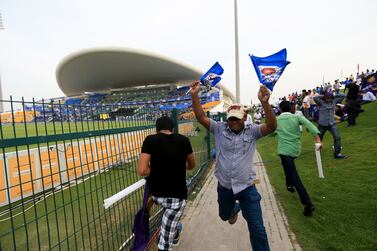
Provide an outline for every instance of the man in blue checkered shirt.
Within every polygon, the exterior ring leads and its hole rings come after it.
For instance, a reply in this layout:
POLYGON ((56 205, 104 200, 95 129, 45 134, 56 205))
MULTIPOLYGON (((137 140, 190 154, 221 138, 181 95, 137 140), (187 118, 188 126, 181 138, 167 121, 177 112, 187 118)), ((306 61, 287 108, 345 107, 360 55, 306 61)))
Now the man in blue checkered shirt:
POLYGON ((200 88, 200 81, 195 81, 191 86, 192 105, 197 120, 212 133, 214 134, 216 147, 216 167, 215 174, 218 180, 218 185, 217 189, 218 195, 219 215, 222 220, 227 221, 231 224, 235 224, 240 210, 248 225, 250 239, 251 245, 254 251, 269 251, 269 246, 268 239, 264 225, 260 203, 261 198, 254 184, 256 173, 253 163, 253 158, 256 148, 256 141, 261 137, 271 133, 276 129, 276 120, 275 115, 269 103, 270 93, 266 86, 261 86, 258 93, 258 97, 265 112, 265 123, 259 125, 255 124, 244 124, 247 116, 241 104, 231 104, 228 109, 226 122, 217 122, 207 117, 202 109, 198 95, 200 88))

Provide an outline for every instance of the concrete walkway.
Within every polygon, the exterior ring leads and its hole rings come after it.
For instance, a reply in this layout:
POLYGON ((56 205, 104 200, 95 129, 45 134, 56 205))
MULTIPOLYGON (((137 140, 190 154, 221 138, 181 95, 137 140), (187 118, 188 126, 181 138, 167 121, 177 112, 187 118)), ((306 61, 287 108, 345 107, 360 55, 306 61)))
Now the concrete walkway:
MULTIPOLYGON (((183 218, 184 230, 181 236, 180 245, 172 250, 189 251, 240 251, 251 250, 248 231, 246 222, 240 213, 237 222, 233 225, 229 225, 228 222, 223 222, 218 215, 217 192, 216 190, 217 180, 214 176, 214 167, 210 173, 206 182, 202 189, 193 202, 188 203, 183 218)), ((290 230, 286 218, 275 198, 274 194, 264 167, 261 161, 259 154, 255 154, 254 160, 257 171, 257 177, 256 186, 262 197, 261 203, 265 225, 268 235, 271 251, 302 250, 296 241, 294 234, 290 230)))

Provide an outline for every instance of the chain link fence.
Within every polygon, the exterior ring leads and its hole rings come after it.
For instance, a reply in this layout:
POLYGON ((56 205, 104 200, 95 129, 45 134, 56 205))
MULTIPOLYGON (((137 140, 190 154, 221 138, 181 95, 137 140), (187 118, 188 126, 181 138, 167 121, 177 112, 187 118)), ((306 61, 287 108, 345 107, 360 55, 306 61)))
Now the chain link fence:
MULTIPOLYGON (((129 250, 132 243, 132 230, 133 218, 142 203, 143 189, 141 188, 119 201, 108 209, 104 209, 104 200, 136 182, 141 178, 136 175, 136 165, 143 141, 147 135, 155 133, 155 119, 163 115, 160 111, 101 104, 75 104, 69 105, 58 102, 15 101, 11 99, 3 102, 4 107, 10 107, 10 112, 1 113, 0 124, 0 250, 116 250, 120 249, 129 250)), ((179 133, 188 136, 193 146, 198 168, 189 172, 187 182, 190 192, 201 177, 209 165, 213 143, 207 131, 195 120, 179 121, 177 111, 163 113, 173 117, 179 133)), ((151 213, 151 238, 156 237, 161 219, 160 210, 156 206, 151 213)))

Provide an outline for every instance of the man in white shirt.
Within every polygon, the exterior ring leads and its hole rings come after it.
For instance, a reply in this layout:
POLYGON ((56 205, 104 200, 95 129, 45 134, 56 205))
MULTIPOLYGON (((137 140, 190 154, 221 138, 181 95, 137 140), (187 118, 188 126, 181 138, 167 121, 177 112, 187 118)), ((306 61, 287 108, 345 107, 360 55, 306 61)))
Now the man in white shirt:
POLYGON ((375 96, 372 92, 364 90, 365 91, 359 91, 359 96, 362 100, 362 103, 368 103, 374 101, 376 101, 376 97, 375 96))
POLYGON ((250 108, 245 105, 244 108, 245 111, 247 115, 245 122, 245 126, 247 124, 252 124, 253 122, 252 116, 250 114, 251 108, 250 108))
POLYGON ((254 123, 256 124, 260 124, 261 122, 262 115, 261 114, 258 109, 254 114, 254 123))
POLYGON ((252 124, 253 122, 253 120, 250 114, 247 112, 247 117, 245 123, 246 124, 252 124))
POLYGON ((333 86, 334 89, 336 94, 338 94, 340 90, 341 84, 340 85, 339 80, 336 80, 333 86))
POLYGON ((302 102, 303 113, 306 118, 307 118, 311 117, 309 115, 310 104, 309 99, 309 93, 305 92, 304 95, 305 95, 302 102))

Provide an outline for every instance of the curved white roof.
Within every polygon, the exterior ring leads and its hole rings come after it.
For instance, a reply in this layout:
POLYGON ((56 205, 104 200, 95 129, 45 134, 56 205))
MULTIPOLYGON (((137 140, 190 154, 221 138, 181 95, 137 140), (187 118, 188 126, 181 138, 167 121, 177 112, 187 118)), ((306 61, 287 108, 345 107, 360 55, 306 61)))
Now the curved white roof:
MULTIPOLYGON (((204 74, 202 72, 169 58, 138 50, 126 48, 108 47, 106 48, 96 48, 81 50, 65 57, 59 64, 56 70, 56 77, 59 87, 67 96, 78 95, 88 92, 102 92, 120 88, 149 85, 176 83, 188 83, 193 80, 200 78, 204 74)), ((224 94, 234 100, 234 95, 225 87, 219 84, 224 94)))

